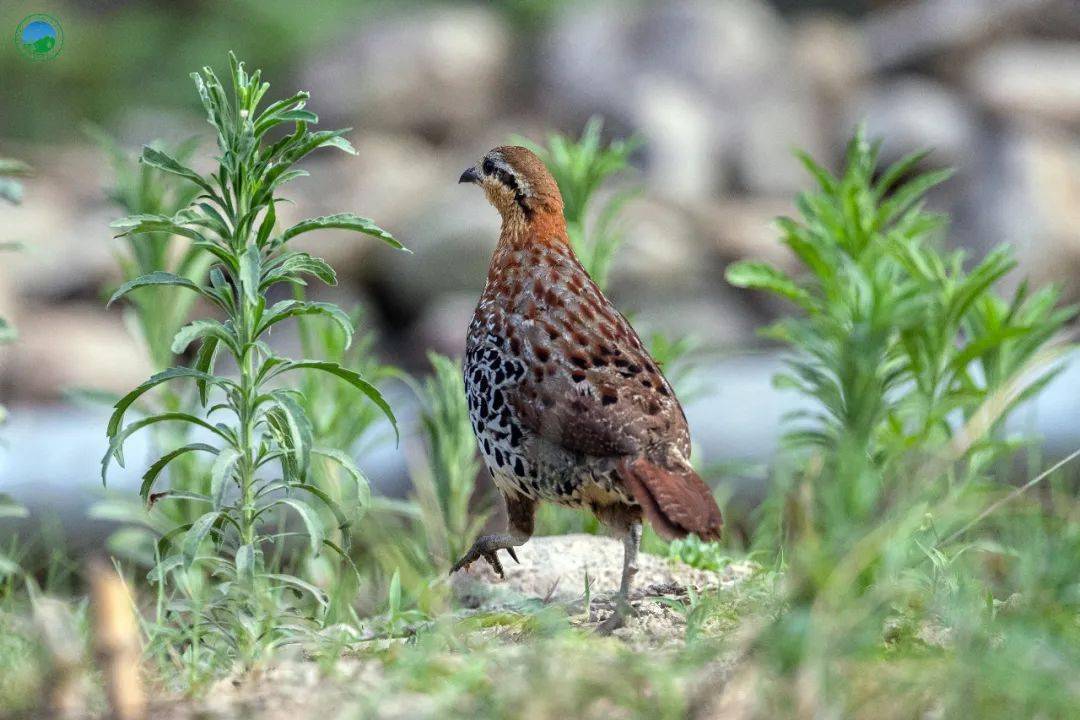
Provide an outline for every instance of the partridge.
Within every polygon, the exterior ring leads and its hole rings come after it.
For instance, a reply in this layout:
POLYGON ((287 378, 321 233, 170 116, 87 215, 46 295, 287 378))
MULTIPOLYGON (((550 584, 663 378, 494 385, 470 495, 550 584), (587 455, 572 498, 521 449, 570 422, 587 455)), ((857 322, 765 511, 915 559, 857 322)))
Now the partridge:
POLYGON ((568 239, 560 190, 541 160, 525 147, 507 146, 494 149, 461 175, 459 182, 479 184, 502 218, 501 234, 467 336, 464 377, 472 425, 488 469, 507 506, 508 532, 481 536, 453 567, 451 574, 483 557, 501 577, 503 570, 496 551, 504 548, 516 562, 515 548, 532 537, 536 505, 541 500, 590 511, 624 538, 624 564, 614 612, 600 627, 607 632, 622 625, 630 611, 629 591, 634 576, 643 518, 664 538, 681 538, 693 532, 705 540, 719 539, 723 519, 710 490, 689 464, 690 442, 686 417, 671 387, 627 320, 612 306, 576 258, 568 239))

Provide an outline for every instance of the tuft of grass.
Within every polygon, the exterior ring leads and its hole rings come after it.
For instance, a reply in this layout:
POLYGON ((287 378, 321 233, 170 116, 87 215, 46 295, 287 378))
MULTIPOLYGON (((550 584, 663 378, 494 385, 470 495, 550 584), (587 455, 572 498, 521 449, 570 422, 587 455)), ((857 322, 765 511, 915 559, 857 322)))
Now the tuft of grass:
POLYGON ((757 541, 762 552, 771 547, 784 571, 783 610, 763 621, 751 654, 760 692, 753 716, 909 717, 930 714, 952 717, 1059 716, 1080 697, 1074 680, 1080 597, 1060 579, 1080 573, 1080 556, 1068 548, 1080 534, 1076 495, 1057 494, 1046 509, 1012 494, 1013 505, 996 503, 979 512, 1001 488, 998 480, 1028 439, 1006 436, 1003 423, 1020 402, 1042 389, 1060 368, 1056 337, 1077 310, 1057 307, 1057 288, 1032 291, 1024 283, 1010 296, 1000 296, 993 286, 1016 265, 1008 248, 999 248, 977 263, 966 263, 963 253, 938 250, 946 219, 923 210, 923 195, 950 173, 913 174, 926 153, 916 153, 879 172, 876 144, 868 141, 860 129, 850 144, 842 173, 835 177, 805 155, 800 156, 818 186, 797 199, 801 218, 779 220, 782 238, 803 264, 804 274, 794 278, 764 263, 741 263, 729 268, 728 278, 734 285, 767 291, 790 300, 801 313, 780 320, 767 333, 793 349, 788 371, 776 380, 812 400, 816 408, 789 418, 781 476, 757 541))
POLYGON ((259 109, 269 86, 230 55, 231 88, 226 88, 209 66, 192 76, 209 121, 215 129, 220 154, 216 171, 203 176, 160 149, 144 147, 141 162, 194 184, 198 195, 174 215, 138 214, 112 223, 122 236, 162 233, 188 238, 191 248, 213 259, 207 282, 160 270, 127 281, 114 294, 110 303, 146 288, 182 288, 219 310, 221 319, 198 319, 177 330, 170 349, 178 355, 198 343, 193 363, 162 370, 118 401, 106 431, 111 443, 102 463, 103 480, 112 461, 123 464, 123 441, 137 431, 166 422, 192 426, 201 440, 167 450, 145 473, 140 494, 148 505, 179 500, 200 503, 203 511, 195 520, 169 529, 158 542, 156 563, 149 577, 159 588, 158 615, 176 636, 162 640, 195 656, 204 649, 248 664, 310 625, 320 626, 329 602, 325 592, 306 580, 279 569, 287 539, 300 536, 310 557, 330 550, 345 559, 349 513, 311 480, 312 457, 322 457, 341 465, 358 498, 368 493, 364 476, 344 449, 314 445, 314 428, 300 392, 284 383, 298 372, 324 372, 360 392, 397 428, 393 413, 375 386, 355 371, 324 359, 293 360, 277 355, 265 342, 270 330, 280 323, 301 316, 318 316, 333 322, 349 343, 354 329, 348 316, 333 304, 288 299, 270 305, 268 295, 278 284, 305 285, 310 277, 334 285, 337 276, 324 260, 287 247, 293 237, 324 228, 343 228, 373 237, 401 250, 401 244, 367 218, 348 213, 312 218, 280 230, 276 216, 277 192, 285 183, 308 174, 292 166, 317 149, 327 147, 355 153, 341 131, 311 131, 318 117, 306 108, 308 97, 303 91, 259 109), (147 392, 178 379, 195 385, 200 414, 169 410, 126 423, 127 410, 147 392), (167 465, 190 452, 212 456, 207 493, 156 487, 167 465), (239 370, 237 380, 214 372, 219 356, 228 354, 239 370), (304 530, 294 532, 284 523, 290 513, 304 530), (339 532, 326 528, 328 515, 339 532))
MULTIPOLYGON (((22 200, 22 187, 16 178, 23 177, 30 173, 30 167, 19 161, 7 159, 0 159, 0 198, 15 204, 22 200)), ((26 517, 27 510, 13 502, 7 495, 0 493, 0 520, 26 517)), ((18 574, 19 566, 11 556, 0 552, 0 580, 18 574)), ((19 334, 8 321, 0 316, 0 345, 14 342, 19 334)), ((5 421, 7 414, 5 407, 0 403, 0 425, 5 421)), ((0 244, 0 251, 14 250, 15 248, 6 244, 0 244)))
POLYGON ((392 615, 399 615, 400 609, 419 603, 424 613, 443 611, 447 605, 444 579, 453 562, 478 536, 491 512, 491 497, 477 497, 476 481, 481 469, 466 402, 461 363, 436 353, 429 353, 433 373, 421 384, 402 374, 396 374, 409 385, 420 401, 420 426, 422 446, 408 453, 412 493, 404 500, 376 496, 373 501, 373 512, 363 527, 357 528, 358 545, 373 562, 365 571, 391 580, 386 588, 392 615))
MULTIPOLYGON (((146 215, 171 217, 191 204, 201 190, 197 185, 130 154, 103 130, 88 125, 85 132, 106 153, 113 171, 114 182, 107 192, 110 200, 128 216, 146 215)), ((198 283, 203 281, 214 257, 193 244, 185 237, 166 231, 129 232, 119 236, 114 255, 124 284, 154 272, 168 272, 198 283)), ((161 286, 155 293, 133 293, 125 309, 129 317, 128 326, 136 331, 137 339, 146 351, 156 372, 175 365, 177 355, 172 351, 173 337, 185 323, 198 296, 180 287, 161 286)), ((150 142, 149 147, 184 164, 188 163, 196 150, 198 137, 173 146, 167 146, 159 141, 150 142)), ((172 397, 169 404, 175 405, 179 398, 172 397)))

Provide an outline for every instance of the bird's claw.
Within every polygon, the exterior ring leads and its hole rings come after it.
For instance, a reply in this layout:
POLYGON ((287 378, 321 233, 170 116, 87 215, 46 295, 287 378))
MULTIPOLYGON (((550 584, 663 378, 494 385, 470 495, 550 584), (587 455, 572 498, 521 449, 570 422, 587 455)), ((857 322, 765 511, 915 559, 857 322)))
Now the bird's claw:
POLYGON ((596 627, 596 634, 603 636, 609 636, 616 630, 625 626, 629 617, 635 617, 639 615, 638 611, 627 601, 618 600, 612 613, 596 627))
MULTIPOLYGON (((452 567, 449 574, 452 575, 456 572, 463 569, 468 570, 472 563, 482 558, 488 562, 500 579, 505 579, 505 575, 503 567, 497 555, 499 547, 488 550, 481 549, 475 545, 458 561, 452 567)), ((520 564, 520 561, 512 547, 505 547, 508 553, 514 561, 520 564)))

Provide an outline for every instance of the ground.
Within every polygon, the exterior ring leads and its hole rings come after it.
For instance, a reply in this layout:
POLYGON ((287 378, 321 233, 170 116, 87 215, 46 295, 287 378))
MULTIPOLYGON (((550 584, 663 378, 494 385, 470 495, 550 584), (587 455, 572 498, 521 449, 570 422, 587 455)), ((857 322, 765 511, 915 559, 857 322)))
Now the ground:
POLYGON ((699 687, 711 685, 730 663, 722 659, 702 665, 696 677, 654 687, 649 664, 678 653, 686 637, 688 597, 710 592, 729 593, 754 572, 749 564, 731 564, 721 573, 700 570, 653 555, 641 554, 633 603, 638 613, 613 639, 595 636, 591 629, 610 612, 621 566, 622 544, 615 539, 584 535, 535 538, 517 551, 521 564, 507 563, 505 580, 499 580, 485 563, 450 580, 460 610, 440 623, 454 625, 453 640, 436 628, 419 627, 413 637, 350 642, 332 658, 314 648, 288 648, 263 668, 221 681, 199 699, 160 699, 153 704, 152 717, 167 720, 233 718, 276 720, 339 717, 415 718, 477 713, 510 717, 527 709, 532 717, 558 717, 569 706, 582 716, 604 717, 617 708, 616 716, 647 716, 652 703, 675 710, 699 687), (597 682, 605 686, 601 692, 587 690, 597 682), (572 688, 563 684, 569 675, 576 679, 572 688), (586 614, 586 576, 590 584, 586 614))

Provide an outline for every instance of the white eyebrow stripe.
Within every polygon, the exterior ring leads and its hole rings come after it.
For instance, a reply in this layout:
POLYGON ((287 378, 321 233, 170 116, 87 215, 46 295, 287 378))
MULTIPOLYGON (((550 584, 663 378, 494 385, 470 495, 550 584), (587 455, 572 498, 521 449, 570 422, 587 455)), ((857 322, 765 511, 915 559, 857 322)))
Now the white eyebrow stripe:
POLYGON ((526 196, 531 196, 532 192, 529 183, 514 170, 500 153, 494 152, 488 155, 486 159, 491 159, 496 170, 502 170, 510 174, 514 179, 518 186, 518 190, 526 196))

